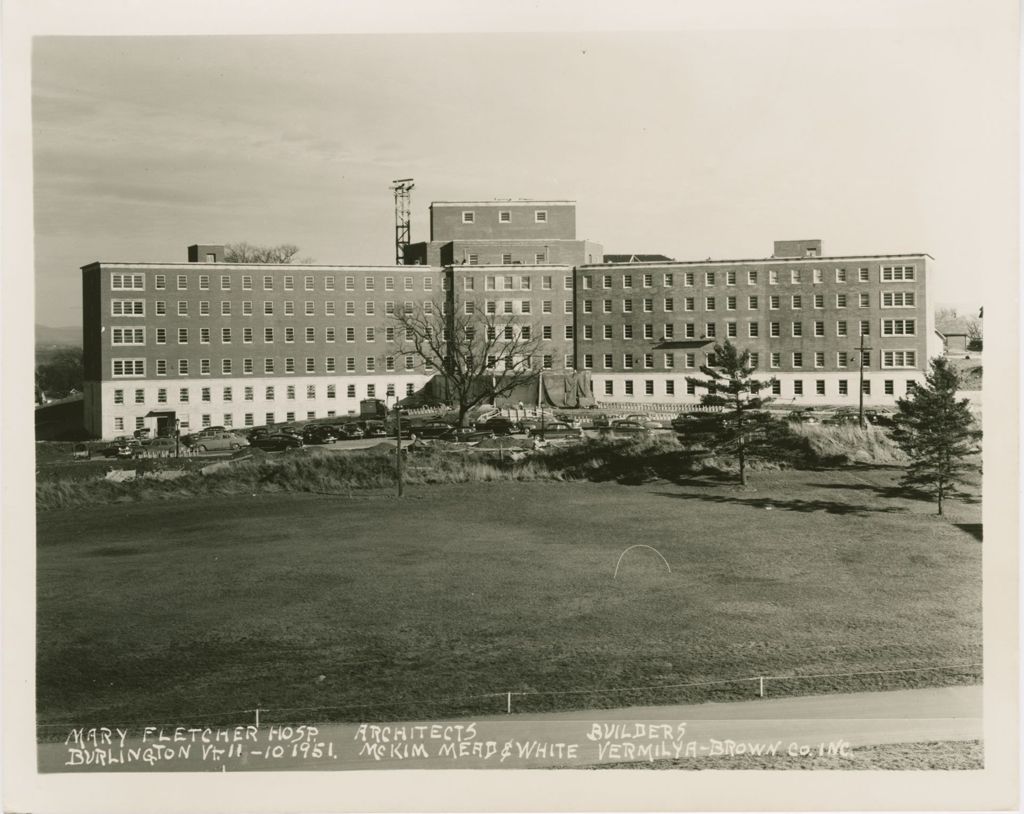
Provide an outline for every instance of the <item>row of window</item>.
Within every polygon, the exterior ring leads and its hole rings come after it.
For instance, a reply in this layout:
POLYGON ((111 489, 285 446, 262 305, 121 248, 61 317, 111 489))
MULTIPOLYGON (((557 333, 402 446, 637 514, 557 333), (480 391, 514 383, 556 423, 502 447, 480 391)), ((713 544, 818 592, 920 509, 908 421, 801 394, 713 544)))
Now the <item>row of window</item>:
MULTIPOLYGON (((186 376, 196 372, 200 375, 213 375, 213 360, 200 358, 197 371, 187 359, 179 359, 169 367, 167 359, 156 359, 155 364, 155 376, 167 376, 169 369, 176 369, 177 375, 186 376)), ((146 359, 112 359, 111 363, 113 378, 138 378, 146 376, 146 359)), ((405 372, 415 372, 418 358, 409 353, 400 357, 386 356, 383 360, 383 371, 396 372, 399 357, 405 372)), ((263 359, 262 372, 266 374, 284 373, 289 374, 299 372, 295 357, 285 357, 283 369, 278 369, 275 358, 267 357, 263 359)), ((350 373, 362 372, 373 373, 378 371, 378 357, 366 356, 363 371, 356 370, 357 357, 343 357, 343 372, 350 373)), ((339 373, 339 357, 327 356, 322 361, 324 373, 339 373)), ((220 375, 234 375, 237 371, 233 359, 220 359, 220 375)), ((241 361, 241 374, 254 375, 256 371, 256 359, 244 357, 241 361)), ((309 374, 319 373, 316 357, 305 357, 302 371, 309 374)), ((433 371, 433 365, 424 362, 423 367, 428 372, 433 371)))
MULTIPOLYGON (((768 285, 777 285, 784 279, 793 285, 809 281, 814 284, 825 283, 825 269, 790 269, 787 276, 784 270, 768 269, 767 274, 768 285)), ((914 265, 900 266, 884 266, 880 268, 878 278, 880 282, 912 282, 916 280, 916 270, 914 265)), ((723 283, 728 286, 737 285, 740 278, 740 272, 733 270, 721 271, 704 271, 701 278, 705 286, 712 286, 723 283)), ((676 277, 680 276, 684 287, 697 285, 699 271, 662 272, 660 283, 668 287, 676 285, 676 277)), ((654 287, 656 277, 654 273, 635 274, 625 272, 621 277, 621 288, 633 288, 635 281, 640 287, 649 288, 654 287)), ((836 283, 846 283, 855 280, 862 283, 870 282, 870 270, 866 267, 859 267, 855 276, 845 268, 834 268, 834 279, 836 283)), ((581 278, 581 287, 585 290, 594 287, 595 280, 599 280, 602 288, 609 289, 615 286, 615 274, 595 275, 583 274, 581 278)), ((747 285, 757 285, 760 278, 760 270, 750 269, 744 274, 747 285)))
MULTIPOLYGON (((511 275, 506 276, 484 276, 484 291, 508 290, 532 290, 531 278, 527 275, 519 275, 515 278, 511 275), (518 289, 513 284, 518 279, 518 289)), ((477 291, 477 277, 466 275, 463 279, 463 291, 477 291)), ((549 275, 544 275, 540 277, 541 285, 541 290, 554 290, 553 277, 549 275)), ((563 288, 570 291, 574 289, 573 277, 566 274, 563 278, 563 288)), ((503 255, 503 264, 512 264, 511 255, 503 255)), ((470 262, 469 265, 475 265, 475 262, 470 262)), ((477 255, 470 255, 471 258, 477 255)))
MULTIPOLYGON (((886 369, 916 368, 917 352, 913 350, 893 350, 880 353, 881 367, 886 369)), ((696 368, 699 355, 695 352, 676 353, 665 352, 660 355, 662 368, 670 370, 674 369, 678 358, 684 368, 696 368)), ((872 351, 862 351, 858 360, 858 352, 836 352, 835 357, 836 368, 843 369, 857 365, 859 361, 864 367, 871 367, 872 351)), ((647 369, 655 369, 657 357, 655 353, 636 354, 624 352, 621 356, 621 366, 625 369, 640 367, 647 369)), ((826 364, 826 352, 820 351, 812 353, 792 352, 789 358, 791 367, 798 369, 804 366, 805 361, 811 362, 814 368, 824 368, 826 364)), ((782 352, 772 352, 768 355, 769 369, 782 368, 783 356, 782 352)), ((615 369, 615 354, 600 354, 604 369, 615 369)), ((595 354, 582 354, 582 368, 587 369, 595 368, 595 354)), ((701 365, 714 365, 714 354, 704 353, 701 357, 701 365)), ((760 364, 760 353, 750 353, 750 363, 756 369, 760 364)))
MULTIPOLYGON (((916 336, 916 320, 881 320, 881 336, 916 336)), ((621 337, 626 340, 655 338, 655 326, 652 322, 640 325, 626 323, 621 325, 621 337)), ((724 321, 725 337, 736 338, 740 335, 740 324, 746 324, 746 337, 757 338, 761 336, 761 322, 750 322, 724 321)), ((814 320, 811 324, 809 334, 805 334, 803 322, 790 322, 790 336, 797 338, 808 336, 816 338, 826 338, 826 322, 814 320)), ((714 339, 718 337, 718 323, 708 322, 703 324, 703 333, 700 338, 714 339)), ((769 338, 782 338, 783 331, 781 322, 768 322, 768 334, 769 338)), ((683 337, 690 339, 697 338, 697 322, 685 322, 683 326, 683 337)), ((868 319, 853 323, 860 336, 871 336, 871 324, 868 319)), ((848 337, 850 326, 847 321, 836 321, 834 334, 838 337, 848 337)), ((675 339, 675 323, 663 323, 661 339, 675 339)), ((604 323, 601 327, 601 338, 607 340, 615 339, 615 327, 604 323)), ((591 340, 595 338, 594 326, 586 323, 582 328, 582 340, 591 340)), ((572 327, 567 325, 566 338, 572 338, 572 327)))
MULTIPOLYGON (((147 329, 116 327, 111 329, 111 343, 115 346, 145 346, 147 329)), ((494 339, 500 331, 505 339, 515 339, 529 340, 533 338, 533 326, 507 324, 503 326, 488 325, 485 330, 488 339, 494 339)), ((283 340, 287 345, 296 342, 296 328, 288 326, 280 330, 271 326, 264 326, 262 336, 263 343, 270 344, 283 335, 283 340)), ((232 327, 222 327, 219 334, 220 344, 231 344, 238 334, 232 327)), ((179 327, 176 334, 178 345, 186 345, 194 335, 190 328, 179 327)), ((363 341, 374 343, 380 334, 378 327, 368 326, 363 329, 363 341)), ((168 328, 154 328, 155 344, 164 345, 168 343, 168 328)), ((306 343, 318 342, 318 330, 312 326, 306 326, 302 334, 306 343)), ((198 328, 199 344, 210 344, 214 334, 211 328, 198 328)), ((242 327, 241 332, 242 344, 254 343, 255 330, 251 327, 242 327)), ((323 342, 334 343, 338 334, 335 326, 327 326, 323 331, 323 342)), ((396 327, 386 325, 383 329, 384 342, 396 342, 396 327)), ((356 327, 350 326, 344 329, 344 342, 355 343, 357 336, 356 327)), ((542 325, 540 339, 551 340, 553 336, 552 325, 542 325)), ((415 333, 412 328, 406 328, 404 332, 405 341, 413 341, 415 333)), ((471 340, 475 335, 475 326, 465 326, 465 336, 471 340)), ((572 326, 564 326, 565 339, 573 339, 572 326)), ((442 329, 442 341, 448 341, 449 329, 442 329)))
MULTIPOLYGON (((337 357, 323 357, 323 373, 376 373, 378 369, 378 358, 368 355, 364 360, 363 370, 357 372, 357 357, 344 357, 340 370, 337 357)), ((882 351, 879 356, 882 369, 914 369, 917 363, 917 351, 900 349, 882 351)), ((145 360, 115 359, 111 364, 114 378, 146 377, 145 360)), ((865 368, 872 365, 872 351, 854 352, 839 351, 835 355, 835 365, 839 370, 861 363, 865 368)), ((807 360, 816 368, 825 368, 827 354, 823 351, 808 353, 797 351, 789 355, 790 367, 800 369, 807 360)), ((655 367, 656 357, 654 353, 636 354, 624 352, 621 356, 622 367, 629 370, 638 365, 649 369, 655 367)), ((508 370, 519 364, 531 365, 530 359, 509 360, 495 355, 488 357, 489 367, 495 367, 502 363, 508 370)), ((697 364, 697 352, 678 353, 683 368, 694 368, 697 364)), ((662 367, 672 369, 676 367, 677 354, 673 352, 661 353, 662 367)), ((770 352, 768 356, 769 369, 779 369, 783 364, 782 352, 770 352)), ((303 372, 314 375, 319 372, 316 357, 305 357, 303 372)), ((193 372, 189 360, 179 359, 176 366, 178 375, 187 376, 193 372)), ((413 372, 416 368, 416 357, 410 354, 401 357, 405 372, 413 372)), ((221 359, 220 375, 233 375, 235 371, 232 359, 221 359)), ((273 374, 278 372, 275 358, 264 358, 262 373, 273 374)), ((396 372, 399 357, 389 356, 384 358, 383 371, 396 372)), ((256 369, 254 358, 242 359, 242 374, 253 375, 256 369)), ((212 375, 212 361, 201 358, 198 371, 200 375, 212 375)), ((295 358, 285 358, 283 372, 289 374, 298 372, 295 358)), ((156 376, 168 375, 168 360, 156 360, 156 376)), ((615 365, 615 354, 601 354, 604 369, 613 369, 615 365)), ((595 354, 582 354, 583 369, 592 369, 595 365, 595 354)), ((549 370, 553 367, 554 355, 546 354, 539 357, 542 367, 549 370)), ((760 353, 751 353, 751 363, 756 369, 760 364, 760 353)), ((703 364, 713 364, 713 354, 703 354, 703 364)), ((565 367, 573 367, 572 354, 565 354, 565 367)), ((433 369, 429 364, 424 367, 428 373, 433 369)))
MULTIPOLYGON (((803 380, 791 380, 791 396, 798 397, 806 395, 803 380)), ((836 396, 847 396, 851 393, 848 380, 842 379, 837 381, 836 396)), ((814 381, 814 394, 820 396, 828 395, 825 380, 819 379, 814 381)), ((622 381, 624 395, 630 396, 637 395, 633 380, 628 379, 622 381)), ((664 394, 669 396, 676 395, 676 381, 670 380, 663 380, 664 394)), ((643 395, 651 396, 655 395, 655 380, 643 380, 643 395)), ((615 380, 604 380, 603 392, 605 396, 615 396, 615 380)), ((883 380, 883 391, 885 395, 895 395, 895 380, 883 380)), ((771 382, 771 394, 777 396, 784 395, 781 381, 776 380, 771 382)), ((864 395, 872 395, 872 381, 864 378, 861 388, 864 395)), ((692 381, 685 381, 685 392, 689 395, 697 395, 697 387, 692 381)), ((911 393, 916 386, 916 382, 907 380, 905 384, 906 392, 911 393)))
MULTIPOLYGON (((497 213, 497 221, 501 224, 508 224, 512 222, 512 210, 499 210, 497 213)), ((473 224, 477 222, 476 217, 476 212, 472 210, 461 211, 462 224, 473 224)), ((534 223, 539 224, 548 222, 548 214, 546 210, 533 210, 534 223)))
MULTIPOLYGON (((112 274, 111 279, 111 290, 145 290, 144 274, 112 274)), ((176 278, 176 290, 190 290, 190 281, 195 280, 198 290, 211 290, 213 278, 210 274, 178 274, 176 278)), ((241 275, 240 280, 233 274, 220 274, 219 279, 219 290, 231 291, 236 283, 240 282, 241 290, 255 290, 255 278, 251 275, 241 275)), ((279 280, 283 291, 296 290, 296 277, 292 275, 263 275, 262 280, 262 290, 269 291, 275 290, 275 281, 279 280)), ((381 279, 374 275, 365 275, 363 279, 363 291, 375 291, 381 279)), ((336 275, 326 275, 320 279, 323 285, 322 291, 336 291, 336 275)), ((168 275, 157 273, 154 277, 154 290, 164 290, 168 288, 168 275)), ((384 291, 397 291, 398 278, 394 276, 384 276, 382 282, 384 291)), ((309 291, 317 290, 315 275, 304 275, 302 290, 309 291)), ((429 275, 420 275, 422 291, 432 291, 434 287, 434 277, 429 275)), ((344 276, 342 283, 344 291, 355 291, 357 278, 353 276, 344 276)), ((402 280, 402 291, 415 291, 415 276, 405 276, 402 280)))
MULTIPOLYGON (((915 308, 916 300, 914 292, 882 292, 879 299, 882 308, 915 308)), ((701 298, 702 310, 707 311, 717 310, 720 304, 728 311, 738 310, 739 300, 737 296, 731 295, 723 297, 708 296, 701 298)), ((852 303, 861 308, 871 307, 871 295, 865 291, 856 296, 839 293, 835 295, 834 304, 835 308, 846 308, 852 303)), ((805 301, 814 309, 825 309, 825 294, 816 294, 806 297, 798 294, 789 296, 787 306, 792 309, 803 309, 805 301)), ((645 313, 657 310, 655 298, 632 299, 626 298, 619 301, 622 313, 634 313, 636 306, 645 313)), ((660 311, 675 312, 676 300, 673 296, 660 299, 660 311)), ((699 300, 695 297, 684 297, 680 299, 683 311, 695 311, 699 300)), ((746 310, 760 310, 762 298, 758 295, 749 295, 746 300, 746 310)), ((781 295, 771 295, 766 298, 769 310, 780 310, 783 301, 781 295)), ((609 299, 600 300, 602 313, 613 313, 614 301, 609 299)), ((595 300, 582 300, 583 313, 594 313, 595 300)), ((572 312, 572 302, 566 302, 566 313, 572 312)))
MULTIPOLYGON (((284 358, 283 370, 278 368, 277 360, 269 357, 263 358, 262 373, 272 375, 280 373, 291 374, 302 372, 307 374, 364 373, 380 373, 379 358, 372 356, 365 356, 361 370, 357 369, 358 357, 323 357, 323 371, 319 369, 316 357, 306 357, 304 366, 300 369, 295 358, 284 358)), ((531 367, 537 360, 543 369, 554 369, 554 354, 542 354, 535 360, 528 358, 507 359, 497 355, 488 355, 488 366, 492 368, 503 366, 507 369, 520 366, 531 367)), ((146 359, 112 359, 111 364, 112 378, 146 378, 146 359)), ((176 370, 178 376, 188 376, 197 371, 188 359, 179 359, 172 365, 165 359, 156 359, 155 364, 155 376, 168 376, 170 370, 176 370)), ((383 371, 388 373, 397 372, 400 359, 404 371, 408 373, 416 372, 419 361, 412 353, 400 357, 388 356, 383 359, 383 371)), ((237 371, 233 359, 220 359, 220 375, 234 375, 237 371)), ((199 359, 198 374, 202 376, 213 375, 214 365, 211 359, 199 359)), ((243 358, 240 371, 244 375, 256 375, 256 359, 243 358)), ((570 369, 573 365, 573 354, 565 354, 564 365, 570 369)), ((430 374, 434 369, 433 364, 422 362, 423 373, 430 374)))
MULTIPOLYGON (((295 385, 287 385, 282 388, 267 384, 262 391, 264 400, 271 401, 282 391, 286 400, 295 400, 300 392, 295 385)), ((336 399, 340 387, 336 384, 325 384, 322 389, 315 384, 307 384, 304 391, 306 399, 317 399, 319 393, 323 393, 327 399, 336 399)), ((190 387, 177 388, 177 404, 190 404, 194 392, 190 387)), ((239 389, 240 400, 248 402, 256 400, 257 388, 253 386, 245 386, 239 389)), ((225 403, 232 403, 236 394, 236 388, 229 386, 221 387, 220 400, 225 403)), ((157 388, 155 404, 168 404, 172 391, 168 388, 157 388)), ((200 403, 209 403, 213 401, 213 387, 200 387, 199 392, 200 403)), ((125 405, 128 394, 122 389, 114 389, 113 394, 113 405, 125 405)), ((132 392, 133 404, 146 405, 146 390, 139 388, 132 392)), ((343 385, 347 398, 356 398, 356 384, 343 385)), ((396 383, 387 383, 385 387, 385 396, 394 397, 396 390, 396 383)), ((375 397, 377 390, 376 383, 366 384, 368 397, 375 397)), ((406 395, 412 395, 415 391, 415 385, 411 382, 406 384, 406 395)))
MULTIPOLYGON (((111 316, 145 316, 146 300, 111 300, 111 316)), ((220 316, 233 316, 235 302, 228 300, 221 300, 219 307, 220 316)), ((156 300, 154 304, 155 316, 166 316, 168 312, 168 301, 156 300)), ((198 301, 198 316, 212 316, 211 301, 198 301)), ((255 316, 254 301, 241 301, 241 316, 255 316)), ((338 315, 337 303, 333 301, 324 301, 324 316, 332 317, 338 315)), ((296 316, 295 302, 290 300, 280 303, 284 316, 296 316)), ((362 312, 368 316, 378 315, 377 303, 373 301, 364 301, 362 312)), ((262 301, 262 313, 267 316, 274 316, 277 303, 273 301, 262 301)), ((316 302, 305 300, 303 310, 304 316, 317 316, 316 302)), ((177 316, 190 316, 189 301, 177 301, 177 316)), ((434 314, 435 304, 430 300, 425 300, 418 305, 424 314, 430 315, 434 314)), ((394 315, 399 305, 393 301, 384 301, 383 306, 383 314, 394 315)), ((356 316, 356 301, 344 301, 344 312, 345 316, 356 316)), ((413 314, 418 304, 412 300, 401 303, 402 310, 407 314, 413 314)), ((443 302, 440 309, 444 310, 443 302)))
MULTIPOLYGON (((620 306, 622 313, 654 312, 658 304, 663 312, 675 312, 676 298, 664 297, 656 304, 655 298, 621 299, 620 306)), ((487 313, 532 313, 532 300, 485 300, 484 307, 487 313)), ((881 308, 912 308, 916 306, 915 292, 881 292, 879 300, 881 308)), ((145 316, 145 300, 111 300, 111 316, 145 316)), ((726 311, 736 311, 739 305, 739 298, 735 296, 718 297, 709 296, 701 298, 702 311, 715 311, 721 304, 726 311)), ((835 295, 834 304, 836 308, 846 308, 852 302, 862 309, 872 306, 870 294, 862 291, 853 299, 843 292, 835 295)), ((808 305, 816 310, 825 308, 825 294, 815 294, 807 298, 808 305)), ((679 300, 683 311, 690 312, 697 310, 698 298, 684 297, 679 300)), ((789 308, 797 310, 804 308, 804 295, 791 295, 786 303, 789 308)), ((377 303, 371 300, 363 303, 362 313, 366 316, 377 316, 377 303)), ((746 310, 760 310, 761 296, 749 295, 746 300, 746 310)), ((241 316, 255 316, 254 301, 241 301, 241 316)), ((324 317, 338 316, 336 301, 324 301, 324 317)), ((767 300, 769 310, 778 310, 783 306, 780 295, 770 295, 767 300)), ((233 316, 234 302, 220 301, 220 316, 233 316)), ((198 316, 211 316, 211 301, 198 301, 198 316)), ((281 304, 284 316, 296 316, 295 301, 285 301, 281 304)), ((304 301, 302 313, 306 316, 317 316, 315 301, 304 301)), ((276 307, 275 301, 262 301, 262 314, 273 317, 276 307)), ((167 316, 167 301, 154 301, 155 316, 167 316)), ((189 301, 177 301, 177 316, 190 316, 189 301)), ((344 316, 356 316, 356 301, 344 301, 344 316)), ((424 315, 433 315, 435 307, 433 301, 427 300, 419 304, 424 315)), ((393 301, 384 301, 383 314, 394 315, 399 305, 393 301)), ((602 313, 613 313, 614 300, 605 299, 600 301, 602 313)), ((583 313, 595 313, 595 300, 582 300, 583 313)), ((400 305, 405 314, 413 314, 418 303, 406 301, 400 305)), ((463 312, 470 315, 476 311, 477 304, 473 301, 464 301, 463 312)), ((541 307, 542 313, 553 313, 553 300, 542 300, 541 307)), ((569 314, 574 312, 574 301, 566 299, 563 303, 563 312, 569 314)), ((442 303, 440 309, 443 313, 446 306, 442 303)))

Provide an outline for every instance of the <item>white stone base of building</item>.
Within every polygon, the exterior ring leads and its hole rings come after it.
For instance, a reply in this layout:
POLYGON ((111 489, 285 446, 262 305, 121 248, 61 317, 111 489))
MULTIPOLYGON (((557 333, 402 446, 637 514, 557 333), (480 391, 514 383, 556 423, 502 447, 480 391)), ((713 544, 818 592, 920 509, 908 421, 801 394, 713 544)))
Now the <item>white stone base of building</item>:
POLYGON ((199 377, 158 379, 124 379, 100 382, 84 382, 84 426, 91 436, 105 439, 133 433, 136 429, 148 428, 155 434, 159 419, 148 414, 173 412, 183 434, 196 431, 206 426, 223 426, 236 429, 334 416, 358 415, 361 400, 372 397, 388 401, 389 384, 400 399, 423 387, 431 376, 417 374, 385 374, 381 375, 347 376, 199 377), (182 388, 188 389, 188 401, 181 400, 182 388), (268 398, 268 387, 273 389, 273 398, 268 398), (230 399, 226 398, 225 388, 230 388, 230 399), (247 388, 251 388, 251 398, 247 398, 247 388))
MULTIPOLYGON (((687 376, 706 379, 698 370, 672 374, 638 371, 634 373, 593 373, 593 390, 597 402, 616 402, 697 404, 707 391, 698 387, 688 393, 687 376)), ((790 405, 794 408, 824 406, 857 406, 860 384, 859 371, 843 372, 816 372, 812 370, 805 373, 762 373, 754 377, 763 380, 778 379, 780 392, 772 397, 775 405, 790 405)), ((897 399, 908 394, 908 381, 921 385, 924 381, 924 372, 917 370, 876 370, 865 370, 864 379, 870 391, 864 394, 864 405, 893 408, 897 399)))

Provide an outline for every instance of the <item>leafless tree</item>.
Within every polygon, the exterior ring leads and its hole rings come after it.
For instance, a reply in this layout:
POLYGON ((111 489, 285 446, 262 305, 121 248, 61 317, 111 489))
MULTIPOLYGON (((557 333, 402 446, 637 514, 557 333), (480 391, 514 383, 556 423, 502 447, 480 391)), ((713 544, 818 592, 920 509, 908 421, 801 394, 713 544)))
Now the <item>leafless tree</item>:
POLYGON ((232 263, 265 264, 278 264, 309 263, 313 261, 309 258, 297 258, 300 248, 292 244, 282 244, 275 246, 263 246, 253 245, 246 242, 225 245, 225 262, 232 263))
POLYGON ((518 387, 536 377, 538 372, 537 357, 541 345, 536 326, 522 322, 510 315, 500 315, 472 300, 461 300, 458 314, 449 312, 439 303, 426 303, 397 308, 393 315, 399 352, 404 355, 413 355, 429 369, 436 369, 444 378, 448 402, 457 408, 459 425, 464 426, 467 414, 476 406, 510 394, 518 387))

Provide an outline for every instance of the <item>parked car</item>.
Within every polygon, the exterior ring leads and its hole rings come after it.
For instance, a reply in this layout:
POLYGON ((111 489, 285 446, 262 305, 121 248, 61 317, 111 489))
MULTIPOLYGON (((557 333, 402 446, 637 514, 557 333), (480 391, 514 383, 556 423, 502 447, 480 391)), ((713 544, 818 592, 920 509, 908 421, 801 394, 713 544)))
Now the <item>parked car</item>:
POLYGON ((355 439, 359 439, 363 438, 363 431, 355 422, 339 425, 333 428, 338 438, 342 440, 355 439))
POLYGON ((363 427, 362 432, 362 438, 375 438, 386 437, 387 433, 383 422, 375 421, 367 421, 365 422, 361 422, 363 427))
POLYGON ((672 429, 679 433, 686 433, 702 422, 708 419, 709 413, 700 411, 680 412, 670 423, 672 429))
POLYGON ((787 420, 795 423, 816 424, 821 423, 818 417, 812 413, 810 408, 807 409, 790 411, 787 416, 787 420))
POLYGON ((491 417, 482 422, 477 422, 476 427, 477 430, 490 431, 497 435, 509 435, 523 431, 523 426, 504 417, 491 417))
POLYGON ((410 427, 410 434, 414 435, 419 438, 425 439, 440 438, 454 429, 453 425, 443 422, 430 422, 410 427))
POLYGON ((620 420, 632 421, 640 424, 650 429, 660 429, 664 427, 665 419, 647 414, 629 414, 620 420))
POLYGON ((825 424, 837 425, 854 424, 859 423, 859 415, 857 411, 849 409, 841 409, 836 411, 824 419, 825 424))
POLYGON ((451 427, 448 432, 436 436, 437 440, 457 442, 476 442, 495 437, 495 432, 488 430, 482 430, 471 428, 463 428, 451 427))
POLYGON ((150 438, 152 431, 150 427, 144 427, 139 429, 135 430, 134 434, 134 438, 139 440, 144 441, 150 438))
POLYGON ((545 440, 556 438, 564 438, 569 437, 578 438, 582 438, 584 434, 582 429, 577 427, 572 427, 568 423, 560 421, 546 421, 542 427, 532 428, 527 428, 527 436, 534 438, 541 438, 545 440))
POLYGON ((631 419, 617 419, 612 422, 611 426, 612 432, 624 432, 637 433, 648 432, 649 428, 638 421, 631 419))
POLYGON ((302 447, 303 443, 302 439, 292 434, 284 433, 274 433, 250 438, 250 444, 255 447, 265 451, 280 451, 302 447))
POLYGON ((133 438, 125 436, 121 436, 116 438, 107 446, 99 450, 99 454, 105 457, 128 458, 137 456, 141 453, 142 447, 140 443, 133 438))
POLYGON ((304 444, 334 444, 338 439, 338 434, 336 433, 335 428, 328 425, 309 425, 303 430, 302 437, 304 444))
POLYGON ((201 452, 230 449, 235 450, 240 449, 247 445, 248 439, 233 432, 220 431, 203 433, 193 436, 192 441, 196 449, 201 452))
POLYGON ((178 447, 176 440, 172 437, 161 437, 152 440, 145 446, 145 450, 150 453, 163 454, 174 453, 178 447))

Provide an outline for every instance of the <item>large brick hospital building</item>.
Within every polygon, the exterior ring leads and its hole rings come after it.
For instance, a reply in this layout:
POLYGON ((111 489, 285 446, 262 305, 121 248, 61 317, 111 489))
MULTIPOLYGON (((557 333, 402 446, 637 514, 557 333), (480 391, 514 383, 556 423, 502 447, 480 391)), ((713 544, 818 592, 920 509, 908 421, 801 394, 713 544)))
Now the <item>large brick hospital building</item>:
POLYGON ((717 343, 728 339, 754 353, 760 375, 777 379, 776 398, 799 406, 857 404, 863 343, 865 402, 890 404, 924 375, 929 358, 941 352, 929 301, 930 257, 926 254, 825 256, 820 240, 778 241, 770 258, 689 262, 673 260, 606 262, 602 245, 576 237, 575 204, 570 201, 435 202, 430 209, 430 241, 407 246, 406 265, 382 266, 225 264, 222 245, 190 246, 185 263, 95 262, 83 267, 85 427, 95 437, 110 437, 175 418, 184 430, 213 425, 237 427, 350 414, 364 398, 402 397, 419 389, 435 374, 413 356, 404 354, 393 315, 397 309, 481 308, 529 325, 539 341, 534 365, 541 369, 590 371, 598 401, 692 403, 700 397, 687 382, 717 343))

